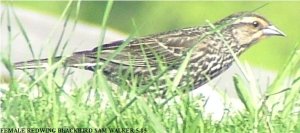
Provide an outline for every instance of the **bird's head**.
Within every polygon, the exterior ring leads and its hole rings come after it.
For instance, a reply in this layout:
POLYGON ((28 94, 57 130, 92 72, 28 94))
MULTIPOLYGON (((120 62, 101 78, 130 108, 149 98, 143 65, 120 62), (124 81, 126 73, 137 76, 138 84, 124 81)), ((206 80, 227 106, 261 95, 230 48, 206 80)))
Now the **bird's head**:
POLYGON ((265 37, 270 36, 285 36, 285 34, 273 25, 267 19, 262 16, 249 12, 243 12, 231 15, 216 23, 218 25, 228 25, 223 29, 227 32, 230 32, 238 42, 239 45, 243 46, 243 45, 248 47, 252 44, 265 37))

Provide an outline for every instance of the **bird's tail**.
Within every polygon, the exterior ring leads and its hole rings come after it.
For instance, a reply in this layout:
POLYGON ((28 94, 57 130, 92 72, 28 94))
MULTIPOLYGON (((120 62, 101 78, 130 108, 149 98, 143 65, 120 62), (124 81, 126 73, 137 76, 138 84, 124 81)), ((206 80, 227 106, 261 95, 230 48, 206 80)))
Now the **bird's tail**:
MULTIPOLYGON (((49 59, 47 58, 43 59, 39 59, 27 61, 14 63, 14 67, 17 69, 30 69, 45 68, 48 66, 49 66, 49 59)), ((55 57, 52 59, 52 63, 58 62, 62 57, 60 55, 59 57, 55 57)))
MULTIPOLYGON (((92 56, 94 55, 89 55, 90 52, 94 52, 89 50, 90 51, 86 51, 76 52, 72 54, 74 55, 64 58, 64 60, 63 65, 69 67, 86 68, 84 69, 92 70, 93 67, 96 66, 96 57, 92 56)), ((18 62, 14 64, 15 68, 18 69, 30 69, 45 68, 49 66, 49 59, 47 58, 45 59, 41 59, 33 60, 22 62, 18 62)), ((63 59, 63 57, 61 56, 56 57, 52 58, 51 63, 54 63, 59 61, 63 59)))

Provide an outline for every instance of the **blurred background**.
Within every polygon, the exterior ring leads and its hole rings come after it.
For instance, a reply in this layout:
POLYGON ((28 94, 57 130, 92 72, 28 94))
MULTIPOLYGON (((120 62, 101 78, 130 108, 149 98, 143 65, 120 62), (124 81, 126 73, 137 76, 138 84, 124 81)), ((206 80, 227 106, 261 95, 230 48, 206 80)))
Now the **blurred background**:
MULTIPOLYGON (((185 2, 171 1, 153 1, 149 2, 143 1, 115 1, 108 21, 108 27, 118 32, 124 33, 128 35, 132 34, 136 32, 141 36, 185 27, 196 26, 206 24, 206 20, 214 22, 225 17, 230 14, 242 11, 252 11, 266 4, 267 5, 255 11, 256 12, 264 16, 269 20, 288 36, 284 38, 280 37, 273 37, 260 42, 245 53, 241 58, 242 60, 246 60, 252 65, 270 70, 275 72, 281 69, 297 43, 300 41, 300 2, 295 1, 283 2, 262 2, 264 1, 256 2, 233 2, 229 1, 225 2, 203 2, 189 1, 185 2)), ((91 25, 101 26, 101 24, 104 12, 107 2, 103 1, 85 1, 81 3, 79 15, 79 21, 91 25)), ((36 1, 32 2, 28 1, 14 1, 13 5, 19 8, 23 8, 54 16, 60 16, 68 3, 67 1, 63 2, 53 1, 54 2, 36 1)))

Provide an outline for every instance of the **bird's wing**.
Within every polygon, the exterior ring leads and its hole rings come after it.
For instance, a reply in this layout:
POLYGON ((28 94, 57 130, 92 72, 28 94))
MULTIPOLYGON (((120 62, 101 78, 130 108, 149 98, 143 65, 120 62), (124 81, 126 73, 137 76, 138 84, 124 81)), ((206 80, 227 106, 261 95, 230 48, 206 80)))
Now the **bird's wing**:
MULTIPOLYGON (((148 62, 148 64, 152 66, 157 65, 160 60, 162 63, 171 64, 177 62, 182 59, 184 52, 196 44, 199 39, 203 34, 205 28, 200 29, 190 28, 168 32, 134 39, 127 44, 124 44, 125 41, 118 41, 107 44, 101 45, 100 60, 108 60, 113 53, 122 45, 127 45, 109 62, 111 62, 123 65, 142 66, 146 66, 148 62)), ((85 56, 91 58, 96 58, 98 48, 94 48, 94 49, 86 53, 85 52, 85 56)))

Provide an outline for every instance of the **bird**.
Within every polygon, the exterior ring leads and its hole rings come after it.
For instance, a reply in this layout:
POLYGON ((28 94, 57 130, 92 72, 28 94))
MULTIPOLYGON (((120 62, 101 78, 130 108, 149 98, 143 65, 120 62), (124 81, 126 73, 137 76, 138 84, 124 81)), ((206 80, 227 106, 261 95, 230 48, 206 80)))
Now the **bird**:
MULTIPOLYGON (((68 67, 82 68, 86 70, 95 71, 100 68, 103 73, 109 81, 118 84, 125 80, 130 82, 130 78, 134 77, 138 81, 140 85, 145 85, 151 81, 155 80, 156 89, 165 90, 167 86, 167 80, 174 80, 182 63, 187 60, 186 66, 183 70, 183 73, 176 88, 188 85, 192 85, 192 90, 197 88, 205 84, 219 75, 229 68, 234 62, 234 56, 239 56, 252 46, 262 39, 271 36, 286 36, 284 33, 274 26, 271 22, 261 15, 253 12, 244 11, 232 14, 214 23, 210 23, 203 25, 178 29, 173 30, 156 34, 149 35, 141 37, 136 37, 126 40, 120 40, 104 44, 90 50, 75 52, 70 56, 65 58, 63 64, 68 67), (163 72, 168 76, 159 76, 163 72), (189 52, 189 58, 186 57, 189 52)), ((38 59, 27 61, 14 63, 15 69, 31 69, 42 68, 48 65, 48 59, 38 59)), ((63 56, 53 58, 54 63, 61 60, 63 56)))

